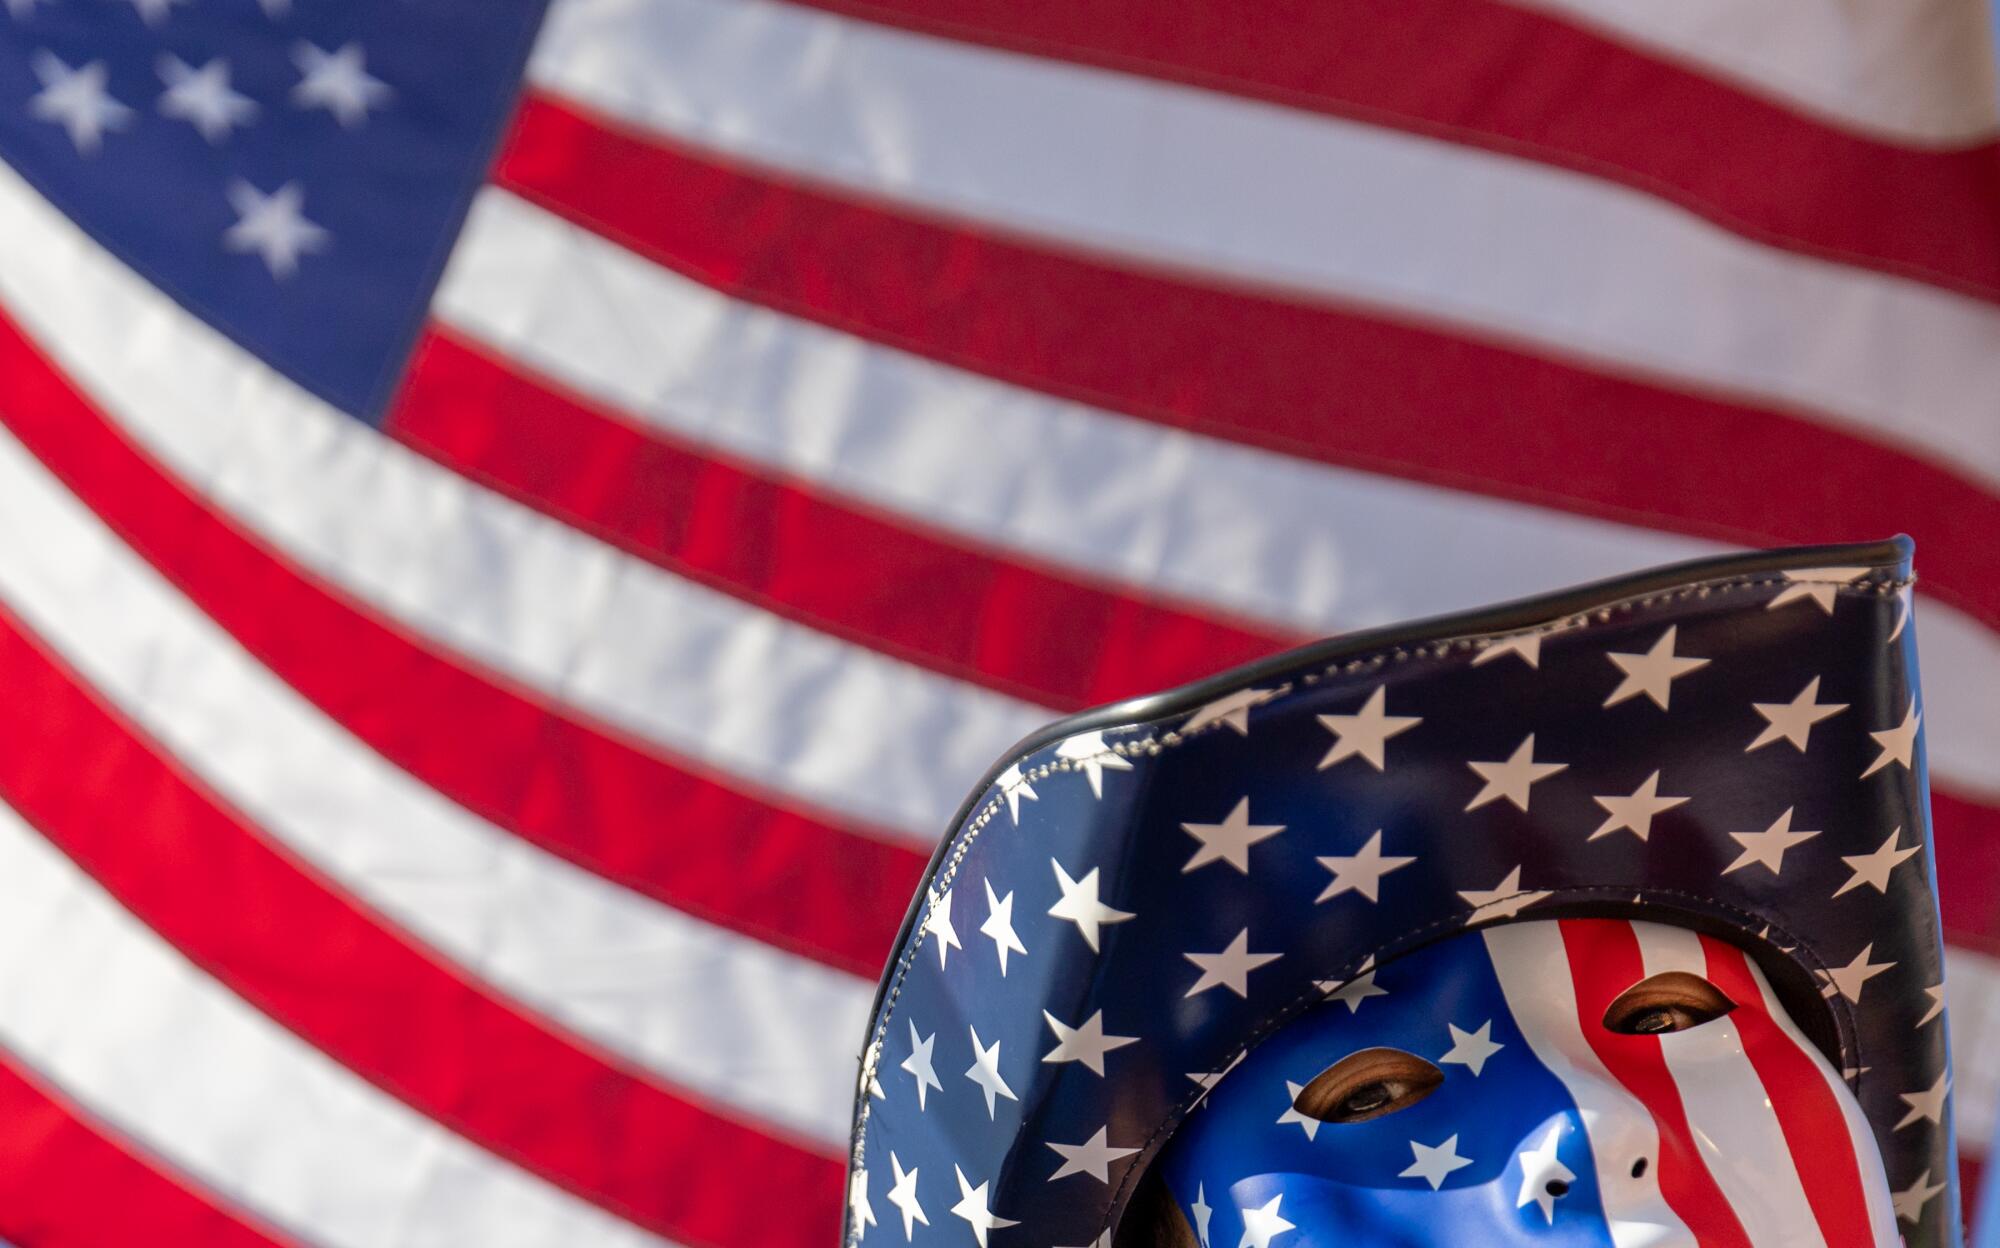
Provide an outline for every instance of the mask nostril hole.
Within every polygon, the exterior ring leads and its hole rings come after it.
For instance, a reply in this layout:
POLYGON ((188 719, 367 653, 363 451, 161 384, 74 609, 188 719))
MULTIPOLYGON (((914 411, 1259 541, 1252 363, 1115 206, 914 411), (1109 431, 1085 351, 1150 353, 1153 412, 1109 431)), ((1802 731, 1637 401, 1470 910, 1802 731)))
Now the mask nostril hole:
POLYGON ((1551 1197, 1560 1198, 1566 1196, 1570 1188, 1569 1183, 1559 1180, 1550 1180, 1545 1186, 1545 1190, 1551 1197))
POLYGON ((1633 1163, 1630 1173, 1634 1179, 1642 1178, 1647 1171, 1649 1163, 1647 1158, 1641 1157, 1633 1163))

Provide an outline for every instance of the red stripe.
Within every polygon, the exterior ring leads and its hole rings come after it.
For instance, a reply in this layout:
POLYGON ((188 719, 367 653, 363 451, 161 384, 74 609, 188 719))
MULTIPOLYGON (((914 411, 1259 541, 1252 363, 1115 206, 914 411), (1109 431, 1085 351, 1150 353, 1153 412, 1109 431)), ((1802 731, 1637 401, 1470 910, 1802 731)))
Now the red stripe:
POLYGON ((143 1155, 39 1078, 13 1055, 0 1051, 0 1236, 23 1248, 126 1248, 140 1244, 171 1248, 287 1248, 302 1242, 224 1205, 222 1201, 159 1160, 143 1155))
POLYGON ((1916 536, 1926 558, 1927 590, 2000 628, 2000 546, 1983 535, 2000 529, 2000 499, 1944 466, 1808 419, 1607 374, 1412 324, 1117 264, 787 180, 618 128, 544 96, 526 101, 493 174, 499 184, 696 280, 738 297, 982 374, 1155 421, 1294 455, 1720 540, 1758 546, 1874 538, 1901 530, 1916 536))
POLYGON ((1790 1037, 1767 1012, 1766 1001, 1741 951, 1703 934, 1700 938, 1710 981, 1738 1006, 1728 1015, 1742 1041, 1745 1054, 1769 1100, 1827 1248, 1872 1248, 1876 1243, 1851 1129, 1821 1066, 1790 1037))
POLYGON ((1657 1036, 1617 1034, 1604 1027, 1602 1019, 1611 1002, 1628 987, 1646 978, 1640 944, 1630 924, 1614 920, 1558 920, 1574 986, 1581 1031, 1602 1065, 1648 1110, 1659 1130, 1658 1180, 1667 1204, 1695 1234, 1701 1248, 1749 1248, 1750 1241, 1699 1154, 1686 1113, 1657 1036))
POLYGON ((100 701, 8 611, 0 608, 0 686, 7 687, 11 714, 0 716, 0 797, 128 909, 202 969, 334 1060, 481 1146, 635 1223, 687 1243, 732 1248, 824 1238, 835 1230, 841 1196, 840 1162, 731 1119, 658 1085, 648 1073, 525 1015, 361 907, 198 784, 186 770, 100 701), (768 1190, 786 1192, 785 1201, 762 1202, 760 1219, 746 1222, 741 1210, 768 1190))
POLYGON ((593 872, 709 921, 871 979, 878 973, 925 859, 915 851, 704 775, 562 708, 374 615, 287 562, 149 460, 97 413, 4 317, 0 317, 0 418, 113 529, 274 673, 384 757, 472 812, 593 872))
POLYGON ((1119 592, 865 508, 681 441, 605 405, 585 401, 440 329, 425 336, 386 431, 451 468, 653 563, 830 634, 1025 699, 1068 709, 1170 687, 1282 649, 1291 640, 1160 604, 1134 592, 1119 592))
POLYGON ((1916 278, 1991 299, 2000 293, 2000 144, 1989 140, 1955 150, 1919 149, 1849 131, 1556 18, 1498 4, 1449 0, 1263 0, 1222 7, 1196 0, 1093 0, 799 0, 812 6, 953 38, 1199 86, 1488 149, 1614 181, 1687 208, 1721 227, 1768 244, 1916 278))

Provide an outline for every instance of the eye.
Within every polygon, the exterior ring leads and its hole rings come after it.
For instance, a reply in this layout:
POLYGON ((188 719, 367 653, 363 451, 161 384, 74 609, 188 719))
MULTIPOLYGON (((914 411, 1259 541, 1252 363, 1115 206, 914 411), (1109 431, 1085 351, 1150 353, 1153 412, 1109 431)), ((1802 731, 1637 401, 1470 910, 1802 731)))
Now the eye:
POLYGON ((1626 990, 1607 1008, 1602 1022, 1607 1030, 1625 1034, 1656 1035, 1686 1030, 1721 1017, 1736 1008, 1733 1002, 1705 978, 1686 972, 1674 971, 1652 976, 1626 990))
POLYGON ((1362 1122, 1404 1109, 1423 1099, 1442 1082, 1443 1074, 1434 1064, 1411 1053, 1391 1048, 1373 1048, 1349 1055, 1314 1078, 1295 1098, 1294 1107, 1300 1113, 1327 1123, 1362 1122))

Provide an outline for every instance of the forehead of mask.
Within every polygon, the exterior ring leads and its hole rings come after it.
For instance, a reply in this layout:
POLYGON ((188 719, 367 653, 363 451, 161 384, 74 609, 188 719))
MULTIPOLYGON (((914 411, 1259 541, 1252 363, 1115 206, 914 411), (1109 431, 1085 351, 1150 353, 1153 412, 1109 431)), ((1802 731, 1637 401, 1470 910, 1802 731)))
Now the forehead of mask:
POLYGON ((1615 920, 1565 920, 1509 925, 1466 934, 1385 965, 1367 983, 1289 1024, 1249 1053, 1190 1114, 1159 1161, 1169 1194, 1203 1244, 1245 1248, 1438 1248, 1481 1245, 1895 1245, 1900 1242, 1878 1153, 1850 1091, 1784 1013, 1759 970, 1735 948, 1684 929, 1615 920), (1424 1099, 1369 1121, 1325 1123, 1293 1110, 1296 1091, 1350 1054, 1373 1048, 1402 1049, 1434 1063, 1444 1078, 1424 1099), (1670 1034, 1623 1034, 1605 1026, 1605 1011, 1628 987, 1669 970, 1702 976, 1736 1006, 1728 1014, 1670 1034))

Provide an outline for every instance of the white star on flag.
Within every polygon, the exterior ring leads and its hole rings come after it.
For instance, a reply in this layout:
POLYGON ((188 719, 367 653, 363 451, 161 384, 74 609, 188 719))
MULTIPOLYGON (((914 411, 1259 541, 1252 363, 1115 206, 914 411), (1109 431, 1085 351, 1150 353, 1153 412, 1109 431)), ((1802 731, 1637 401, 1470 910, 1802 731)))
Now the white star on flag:
POLYGON ((1741 846, 1740 855, 1720 873, 1727 874, 1752 865, 1763 865, 1774 875, 1781 875, 1783 856, 1787 850, 1804 841, 1821 834, 1816 830, 1793 831, 1790 826, 1795 808, 1788 808, 1763 832, 1732 832, 1727 834, 1741 846))
POLYGON ((162 54, 158 64, 158 74, 167 87, 156 105, 163 116, 190 122, 210 144, 218 145, 228 139, 235 127, 248 124, 259 112, 256 103, 230 86, 228 62, 222 57, 211 58, 199 71, 172 54, 162 54))
POLYGON ((1921 1222, 1923 1210, 1932 1199, 1946 1190, 1947 1184, 1930 1184, 1931 1171, 1927 1167, 1908 1188, 1892 1193, 1892 1202, 1897 1218, 1915 1225, 1921 1222))
POLYGON ((1661 773, 1656 769, 1631 795, 1623 797, 1608 795, 1596 796, 1592 799, 1608 812, 1606 819, 1587 839, 1593 841, 1619 830, 1631 830, 1642 842, 1649 838, 1651 822, 1654 816, 1688 801, 1686 796, 1662 796, 1657 792, 1661 773))
POLYGON ((1872 954, 1872 941, 1849 963, 1842 967, 1820 972, 1831 991, 1836 991, 1850 1002, 1858 1004, 1867 981, 1897 965, 1893 961, 1877 964, 1868 961, 1872 954))
POLYGON ((1677 626, 1669 626, 1652 647, 1643 654, 1608 652, 1607 657, 1623 671, 1624 677, 1602 705, 1607 708, 1643 694, 1662 710, 1669 709, 1672 681, 1707 665, 1708 659, 1679 657, 1674 654, 1677 626))
POLYGON ((294 46, 293 60, 303 76, 289 96, 295 106, 302 109, 327 108, 344 128, 352 128, 364 123, 371 109, 384 107, 395 93, 389 85, 367 73, 364 67, 365 52, 359 43, 351 42, 334 52, 328 52, 308 42, 301 41, 294 46))
POLYGON ((1200 846, 1181 869, 1183 874, 1189 873, 1211 862, 1222 861, 1249 875, 1249 850, 1252 845, 1284 831, 1284 825, 1257 825, 1250 822, 1249 797, 1242 797, 1221 824, 1181 823, 1181 828, 1200 842, 1200 846))
POLYGON ((179 3, 189 3, 191 0, 129 0, 141 18, 150 26, 156 26, 168 17, 174 4, 179 3))
POLYGON ((1813 725, 1846 709, 1849 704, 1831 703, 1818 703, 1816 699, 1822 678, 1815 676, 1790 703, 1752 703, 1753 707, 1767 722, 1762 732, 1745 747, 1746 754, 1781 739, 1788 741, 1801 753, 1807 751, 1809 734, 1813 725))
POLYGON ((1767 603, 1766 610, 1775 609, 1794 601, 1809 599, 1827 615, 1832 614, 1839 589, 1867 573, 1870 569, 1863 567, 1849 568, 1828 568, 1784 571, 1781 575, 1790 583, 1767 603))
POLYGON ((1108 1185, 1108 1168, 1112 1162, 1139 1152, 1138 1148, 1109 1146, 1108 1141, 1108 1127, 1100 1126, 1093 1136, 1082 1144, 1066 1145, 1048 1141, 1047 1146, 1064 1158, 1063 1163, 1048 1181, 1053 1182, 1074 1174, 1084 1174, 1108 1185))
POLYGON ((1899 1130, 1923 1120, 1934 1125, 1941 1125, 1943 1113, 1949 1093, 1949 1071, 1942 1071, 1931 1088, 1913 1093, 1899 1093, 1899 1098, 1909 1106, 1909 1110, 1897 1124, 1895 1129, 1899 1130))
POLYGON ((296 272, 300 254, 323 251, 332 236, 326 229, 304 217, 302 210, 304 193, 297 182, 288 182, 269 196, 239 178, 228 187, 227 196, 240 219, 223 233, 223 246, 232 251, 258 254, 274 278, 285 280, 296 272))
POLYGON ((1315 900, 1315 904, 1323 903, 1348 891, 1358 892, 1372 903, 1377 901, 1382 876, 1418 861, 1415 857, 1385 856, 1381 853, 1382 830, 1377 829, 1356 855, 1317 857, 1318 864, 1332 873, 1332 878, 1315 900))
POLYGON ((897 1155, 892 1151, 890 1156, 895 1182, 887 1196, 889 1203, 897 1208, 902 1215, 907 1240, 913 1238, 914 1224, 921 1223, 929 1227, 928 1218, 917 1197, 916 1188, 918 1177, 918 1167, 904 1170, 897 1155))
POLYGON ((1539 630, 1490 640, 1476 653, 1471 662, 1471 666, 1479 666, 1509 654, 1516 655, 1534 669, 1539 669, 1539 652, 1544 633, 1539 630))
POLYGON ((1093 866, 1080 880, 1071 878, 1058 861, 1052 858, 1051 862, 1062 896, 1048 911, 1049 915, 1074 923, 1092 951, 1098 951, 1100 926, 1128 921, 1136 916, 1132 913, 1121 911, 1103 904, 1099 901, 1099 869, 1093 866))
POLYGON ((855 1236, 857 1240, 865 1238, 866 1228, 875 1225, 877 1220, 871 1204, 867 1187, 866 1172, 865 1168, 857 1168, 851 1176, 849 1190, 849 1206, 855 1236))
POLYGON ((1308 1140, 1314 1140, 1321 1121, 1298 1110, 1296 1102, 1304 1086, 1288 1079, 1285 1083, 1288 1097, 1285 1110, 1276 1121, 1276 1125, 1295 1124, 1301 1126, 1308 1140))
POLYGON ((1026 951, 1013 927, 1012 915, 1015 893, 1010 890, 1003 899, 996 895, 989 880, 983 881, 990 913, 978 931, 994 941, 1001 973, 1004 979, 1007 972, 1009 952, 1025 955, 1026 951))
POLYGON ((1550 1183, 1569 1184, 1577 1177, 1557 1156, 1563 1124, 1558 1121, 1551 1124, 1549 1132, 1540 1145, 1530 1151, 1517 1154, 1523 1173, 1522 1182, 1517 1199, 1517 1208, 1524 1208, 1532 1202, 1544 1213, 1547 1224, 1552 1225, 1555 1195, 1548 1190, 1550 1183))
POLYGON ((1250 972, 1277 960, 1282 956, 1278 953, 1251 953, 1248 949, 1248 933, 1246 928, 1240 931, 1224 950, 1213 954, 1185 953, 1184 957, 1199 968, 1201 973, 1195 984, 1186 991, 1183 998, 1191 998, 1219 985, 1226 987, 1240 997, 1247 998, 1247 978, 1250 972))
POLYGON ((940 968, 944 969, 947 965, 949 949, 962 947, 950 915, 952 890, 947 888, 943 893, 930 893, 928 910, 924 922, 924 935, 936 937, 940 968))
POLYGON ((1274 1196, 1261 1207, 1243 1210, 1244 1231, 1237 1248, 1269 1248, 1273 1239, 1284 1232, 1295 1228, 1295 1224, 1283 1218, 1279 1212, 1282 1194, 1274 1196))
POLYGON ((102 60, 92 61, 75 70, 47 51, 38 51, 31 66, 44 87, 29 100, 29 111, 34 117, 62 126, 79 154, 92 156, 100 149, 105 131, 124 129, 134 112, 107 92, 108 69, 102 60))
POLYGON ((1889 879, 1896 866, 1920 853, 1921 844, 1899 849, 1895 846, 1903 829, 1898 825, 1877 850, 1865 855, 1842 855, 1842 861, 1852 872, 1850 879, 1840 886, 1832 896, 1838 897, 1864 884, 1885 895, 1889 879))
POLYGON ((997 787, 1001 790, 1008 807, 1012 824, 1019 826, 1019 807, 1022 800, 1039 801, 1038 795, 1032 786, 1025 778, 1018 764, 1010 764, 995 781, 997 787))
POLYGON ((934 1069, 933 1051, 936 1036, 920 1037, 914 1022, 908 1022, 912 1051, 901 1064, 900 1068, 916 1077, 920 1112, 925 1112, 927 1088, 935 1088, 942 1091, 942 1085, 934 1069))
POLYGON ((975 1062, 965 1071, 965 1076, 980 1087, 984 1093, 990 1121, 996 1116, 997 1097, 1018 1100, 998 1071, 1000 1057, 1001 1041, 997 1040, 990 1047, 982 1045, 974 1028, 968 1027, 975 1052, 975 1062))
POLYGON ((1439 1059, 1440 1064, 1453 1063, 1465 1065, 1475 1077, 1482 1075, 1485 1061, 1506 1046, 1491 1039, 1492 1022, 1490 1018, 1474 1031, 1467 1033, 1448 1021, 1447 1026, 1452 1043, 1452 1048, 1439 1059))
POLYGON ((1056 750, 1057 757, 1070 761, 1085 774, 1094 797, 1102 798, 1104 772, 1108 770, 1131 771, 1133 764, 1106 744, 1101 731, 1081 734, 1061 743, 1056 750))
POLYGON ((1385 742, 1423 722, 1420 717, 1387 715, 1385 711, 1386 687, 1378 686, 1357 714, 1320 714, 1317 720, 1337 738, 1317 766, 1319 770, 1325 770, 1350 757, 1360 756, 1379 772, 1385 770, 1385 742))
POLYGON ((1182 726, 1180 731, 1184 734, 1218 723, 1224 724, 1241 736, 1249 736, 1249 711, 1279 695, 1279 690, 1251 688, 1235 691, 1198 709, 1182 726))
POLYGON ((1549 896, 1547 891, 1527 891, 1522 888, 1520 880, 1522 869, 1517 864, 1493 890, 1461 890, 1458 895, 1477 911, 1472 921, 1475 925, 1499 919, 1515 917, 1522 909, 1549 896))
POLYGON ((1913 754, 1922 718, 1916 707, 1916 700, 1912 694, 1904 720, 1896 728, 1880 731, 1871 731, 1869 735, 1875 740, 1880 748, 1880 755, 1860 774, 1864 779, 1893 762, 1907 769, 1913 767, 1913 754))
POLYGON ((1566 769, 1567 763, 1537 763, 1533 757, 1535 734, 1528 734, 1505 762, 1468 762, 1468 767, 1484 781, 1483 787, 1463 809, 1471 811, 1503 797, 1525 814, 1529 808, 1531 785, 1566 769))
POLYGON ((1458 1135, 1454 1134, 1438 1146, 1427 1146, 1413 1140, 1409 1141, 1415 1159, 1409 1167, 1399 1173, 1399 1177, 1414 1177, 1423 1179, 1436 1191, 1452 1172, 1473 1164, 1472 1160, 1457 1154, 1458 1135))
POLYGON ((989 1232, 995 1229, 1016 1226, 1018 1222, 993 1215, 988 1206, 988 1183, 982 1182, 975 1187, 969 1183, 962 1170, 955 1165, 954 1170, 961 1193, 960 1201, 950 1210, 952 1214, 966 1221, 975 1235, 979 1248, 987 1248, 989 1232))
POLYGON ((1045 1009, 1044 1018, 1057 1040, 1056 1047, 1042 1058, 1044 1063, 1079 1062, 1100 1076, 1105 1074, 1104 1058, 1108 1052, 1137 1042, 1138 1037, 1105 1034, 1101 1010, 1094 1013, 1082 1025, 1072 1028, 1061 1022, 1045 1009))

